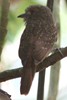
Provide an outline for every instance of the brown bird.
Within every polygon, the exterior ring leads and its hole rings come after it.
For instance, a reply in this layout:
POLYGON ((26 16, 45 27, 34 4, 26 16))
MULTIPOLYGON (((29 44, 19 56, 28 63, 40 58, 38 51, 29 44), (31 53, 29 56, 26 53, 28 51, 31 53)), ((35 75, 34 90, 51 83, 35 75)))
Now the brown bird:
POLYGON ((51 51, 53 47, 55 42, 56 42, 57 38, 57 33, 55 23, 54 23, 52 14, 49 8, 44 6, 38 5, 35 5, 28 7, 25 12, 25 14, 22 14, 19 16, 18 17, 24 18, 26 25, 26 27, 21 37, 19 49, 19 56, 23 65, 23 73, 21 77, 21 85, 20 90, 21 94, 26 94, 24 95, 28 94, 29 91, 34 77, 36 71, 37 65, 43 61, 48 55, 51 51))

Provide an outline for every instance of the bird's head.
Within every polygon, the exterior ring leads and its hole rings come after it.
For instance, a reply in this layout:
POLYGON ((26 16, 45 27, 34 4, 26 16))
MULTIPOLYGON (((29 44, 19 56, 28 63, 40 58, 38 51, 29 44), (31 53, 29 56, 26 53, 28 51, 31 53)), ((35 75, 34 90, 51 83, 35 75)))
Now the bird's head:
POLYGON ((33 21, 44 19, 46 18, 44 17, 47 17, 51 15, 51 12, 49 8, 44 6, 38 5, 33 5, 29 7, 25 10, 25 13, 18 16, 20 18, 24 18, 24 19, 26 22, 34 20, 33 21))

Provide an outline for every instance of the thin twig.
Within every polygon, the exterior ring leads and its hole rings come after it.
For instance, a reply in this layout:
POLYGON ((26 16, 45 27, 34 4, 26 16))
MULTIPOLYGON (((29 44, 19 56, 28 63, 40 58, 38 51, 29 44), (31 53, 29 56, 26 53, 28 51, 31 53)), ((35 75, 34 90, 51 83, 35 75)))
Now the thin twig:
POLYGON ((49 0, 47 1, 47 5, 51 10, 52 12, 53 10, 53 6, 54 0, 49 0))

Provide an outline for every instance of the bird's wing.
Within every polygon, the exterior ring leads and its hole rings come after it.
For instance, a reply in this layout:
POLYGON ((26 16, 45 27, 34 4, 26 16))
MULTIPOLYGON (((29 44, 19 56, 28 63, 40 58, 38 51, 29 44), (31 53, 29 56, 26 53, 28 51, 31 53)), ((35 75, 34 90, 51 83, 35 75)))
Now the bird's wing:
POLYGON ((57 38, 53 35, 45 34, 44 36, 44 32, 43 35, 42 33, 40 37, 39 35, 39 38, 35 41, 34 46, 33 55, 35 62, 35 63, 39 63, 45 59, 51 51, 53 47, 54 43, 55 41, 56 43, 56 39, 54 38, 57 38))

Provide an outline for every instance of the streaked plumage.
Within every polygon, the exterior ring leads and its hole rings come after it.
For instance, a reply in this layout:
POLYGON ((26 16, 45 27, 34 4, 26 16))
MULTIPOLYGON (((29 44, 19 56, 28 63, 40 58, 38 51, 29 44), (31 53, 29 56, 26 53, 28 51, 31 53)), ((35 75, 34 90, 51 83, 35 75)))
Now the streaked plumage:
POLYGON ((20 87, 21 94, 27 94, 29 92, 32 82, 36 69, 37 65, 45 59, 51 51, 53 47, 55 42, 56 42, 57 38, 57 33, 55 23, 54 23, 52 14, 49 8, 45 7, 46 6, 34 5, 36 6, 31 6, 27 8, 25 14, 20 15, 19 17, 23 17, 25 21, 26 25, 26 27, 21 37, 20 41, 19 52, 19 56, 23 65, 23 73, 21 77, 22 77, 21 80, 21 89, 20 87))

